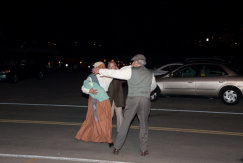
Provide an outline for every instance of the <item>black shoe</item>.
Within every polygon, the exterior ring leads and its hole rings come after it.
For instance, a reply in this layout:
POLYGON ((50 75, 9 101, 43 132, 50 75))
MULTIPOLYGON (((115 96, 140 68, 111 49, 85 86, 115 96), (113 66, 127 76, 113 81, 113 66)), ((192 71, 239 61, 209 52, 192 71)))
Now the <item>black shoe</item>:
POLYGON ((113 141, 112 143, 108 143, 109 148, 113 147, 114 146, 113 141))

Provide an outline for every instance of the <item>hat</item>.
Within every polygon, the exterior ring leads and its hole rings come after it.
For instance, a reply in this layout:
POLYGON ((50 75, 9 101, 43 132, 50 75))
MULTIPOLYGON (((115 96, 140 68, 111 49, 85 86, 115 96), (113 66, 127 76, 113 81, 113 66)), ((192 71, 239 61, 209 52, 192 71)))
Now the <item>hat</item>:
POLYGON ((146 57, 142 54, 138 54, 134 56, 131 60, 133 61, 142 60, 146 61, 146 57))
POLYGON ((105 64, 101 61, 97 61, 99 62, 95 62, 93 65, 93 67, 98 67, 103 64, 105 64))

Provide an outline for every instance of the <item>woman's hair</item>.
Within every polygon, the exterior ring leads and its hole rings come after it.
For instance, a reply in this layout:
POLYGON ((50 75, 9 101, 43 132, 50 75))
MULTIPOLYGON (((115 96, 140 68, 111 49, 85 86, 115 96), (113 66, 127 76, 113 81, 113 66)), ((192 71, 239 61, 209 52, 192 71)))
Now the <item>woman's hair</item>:
POLYGON ((99 65, 98 68, 106 68, 105 64, 103 63, 99 65))

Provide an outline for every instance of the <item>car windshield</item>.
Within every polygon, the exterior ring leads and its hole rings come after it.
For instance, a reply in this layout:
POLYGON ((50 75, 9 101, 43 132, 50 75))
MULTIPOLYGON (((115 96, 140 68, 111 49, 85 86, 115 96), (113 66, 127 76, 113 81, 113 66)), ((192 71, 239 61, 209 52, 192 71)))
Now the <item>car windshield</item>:
POLYGON ((182 65, 171 65, 166 67, 162 69, 160 70, 162 70, 170 72, 181 66, 182 65))

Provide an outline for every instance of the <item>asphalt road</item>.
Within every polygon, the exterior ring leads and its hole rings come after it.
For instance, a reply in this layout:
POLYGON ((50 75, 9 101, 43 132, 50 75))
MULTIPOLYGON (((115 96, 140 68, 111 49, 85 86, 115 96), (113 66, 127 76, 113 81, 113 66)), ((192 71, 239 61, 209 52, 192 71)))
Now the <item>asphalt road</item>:
MULTIPOLYGON (((222 163, 238 163, 243 162, 243 101, 236 105, 230 106, 222 104, 219 99, 197 98, 184 98, 180 97, 162 98, 152 103, 152 107, 149 122, 149 155, 145 157, 140 156, 138 135, 139 133, 139 124, 136 117, 133 121, 123 148, 117 156, 112 154, 112 150, 104 143, 93 143, 89 142, 75 141, 74 137, 81 124, 85 119, 87 108, 87 97, 80 94, 80 87, 83 79, 86 74, 77 72, 67 73, 49 73, 45 79, 41 81, 33 79, 24 80, 16 84, 4 83, 0 83, 0 163, 38 163, 102 162, 132 162, 143 163, 147 162, 160 163, 222 163)), ((113 121, 113 140, 116 136, 116 120, 114 116, 113 121)))

